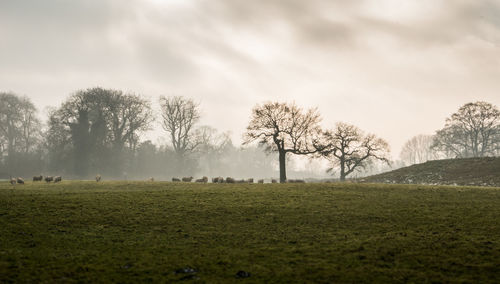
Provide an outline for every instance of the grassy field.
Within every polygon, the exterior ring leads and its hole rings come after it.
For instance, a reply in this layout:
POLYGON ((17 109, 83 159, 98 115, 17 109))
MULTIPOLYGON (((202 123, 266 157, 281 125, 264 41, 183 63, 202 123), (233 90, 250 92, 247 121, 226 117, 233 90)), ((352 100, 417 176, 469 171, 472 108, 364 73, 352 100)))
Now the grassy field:
POLYGON ((176 281, 221 282, 301 282, 500 282, 500 188, 439 187, 407 185, 343 184, 239 184, 231 185, 131 182, 63 182, 59 184, 31 183, 14 187, 5 182, 0 184, 0 282, 70 282, 169 282, 176 281))

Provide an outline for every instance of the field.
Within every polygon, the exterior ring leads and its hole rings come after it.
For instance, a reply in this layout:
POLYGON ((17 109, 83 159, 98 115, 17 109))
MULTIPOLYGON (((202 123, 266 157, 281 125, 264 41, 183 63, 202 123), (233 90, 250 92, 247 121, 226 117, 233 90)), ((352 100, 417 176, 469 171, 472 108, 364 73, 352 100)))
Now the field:
POLYGON ((200 184, 132 182, 76 182, 65 181, 59 184, 31 183, 14 187, 5 182, 0 184, 0 282, 43 282, 47 283, 98 282, 170 282, 174 281, 217 282, 321 282, 500 282, 500 188, 360 184, 200 184))

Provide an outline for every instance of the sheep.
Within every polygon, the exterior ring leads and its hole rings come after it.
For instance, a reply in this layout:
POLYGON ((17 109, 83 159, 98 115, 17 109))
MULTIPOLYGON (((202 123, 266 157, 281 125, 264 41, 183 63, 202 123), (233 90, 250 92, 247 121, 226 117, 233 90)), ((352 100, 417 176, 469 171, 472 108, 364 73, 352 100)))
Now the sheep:
POLYGON ((258 182, 259 184, 263 184, 264 183, 264 179, 259 179, 258 182))
POLYGON ((234 179, 230 177, 226 177, 226 183, 235 183, 235 179, 234 179))
POLYGON ((60 176, 56 176, 54 179, 54 183, 61 182, 62 181, 62 177, 60 176))
POLYGON ((224 182, 224 178, 222 177, 214 177, 216 178, 212 178, 212 182, 215 183, 222 183, 224 182))
POLYGON ((52 176, 47 176, 46 178, 45 176, 45 181, 48 183, 52 182, 54 179, 52 176))
POLYGON ((301 179, 291 179, 286 181, 288 182, 286 183, 305 183, 305 181, 301 179))
POLYGON ((24 184, 25 183, 23 178, 19 177, 18 177, 16 181, 17 181, 18 184, 24 184))
POLYGON ((37 176, 33 176, 33 182, 40 181, 44 180, 43 179, 43 176, 41 175, 37 176))
POLYGON ((271 182, 272 183, 277 183, 277 180, 276 179, 272 179, 271 182))
POLYGON ((207 183, 208 181, 208 177, 205 176, 201 179, 196 179, 196 182, 201 183, 207 183))
POLYGON ((252 178, 250 178, 246 181, 251 184, 254 183, 254 179, 252 178))
POLYGON ((17 180, 16 179, 11 177, 10 179, 10 183, 11 185, 15 185, 17 182, 17 180))
POLYGON ((182 181, 178 178, 174 178, 176 177, 172 178, 172 182, 179 182, 182 181))
POLYGON ((147 180, 150 182, 154 182, 155 181, 154 177, 151 177, 147 180))
POLYGON ((96 182, 100 182, 102 178, 100 174, 97 174, 95 178, 96 182))
POLYGON ((191 182, 193 179, 192 175, 191 177, 184 177, 182 178, 182 182, 191 182))

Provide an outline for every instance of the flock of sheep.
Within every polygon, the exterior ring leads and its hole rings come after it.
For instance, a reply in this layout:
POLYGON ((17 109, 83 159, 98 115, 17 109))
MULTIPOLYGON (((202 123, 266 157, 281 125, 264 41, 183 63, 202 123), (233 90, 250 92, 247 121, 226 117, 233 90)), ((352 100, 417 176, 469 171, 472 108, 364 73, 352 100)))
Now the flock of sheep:
MULTIPOLYGON (((54 176, 56 177, 51 176, 47 176, 45 178, 41 175, 37 176, 34 176, 33 178, 33 182, 36 182, 44 180, 47 182, 48 183, 52 182, 57 183, 62 181, 62 177, 60 176, 54 176)), ((19 184, 25 184, 25 182, 23 178, 22 177, 12 178, 11 176, 10 181, 10 182, 12 185, 19 184)))
MULTIPOLYGON (((253 178, 239 180, 229 177, 224 178, 222 177, 216 177, 211 179, 212 183, 255 183, 253 178)), ((33 177, 33 182, 36 182, 44 180, 48 183, 52 182, 57 183, 62 181, 62 176, 46 176, 45 178, 41 175, 33 177)), ((190 177, 176 178, 172 178, 172 182, 192 182, 194 178, 192 176, 190 177)), ((16 178, 11 177, 9 182, 13 185, 18 184, 25 184, 24 179, 20 177, 16 178)), ((301 179, 291 179, 286 181, 288 183, 305 183, 305 181, 301 179)), ((200 183, 208 183, 209 179, 205 176, 200 179, 196 179, 195 182, 200 183)), ((96 182, 100 182, 102 178, 99 173, 95 178, 96 182)), ((263 184, 265 179, 258 179, 257 183, 263 184)), ((154 177, 149 177, 148 181, 154 182, 154 177)), ((279 182, 275 179, 271 179, 271 183, 276 183, 279 182)))
MULTIPOLYGON (((253 178, 238 180, 235 179, 230 177, 226 177, 225 179, 222 177, 214 177, 216 178, 212 178, 212 183, 254 183, 254 179, 253 178)), ((193 181, 193 177, 183 177, 182 179, 176 178, 172 178, 172 182, 191 182, 193 181)), ((305 183, 305 181, 300 179, 291 179, 286 181, 289 183, 305 183)), ((208 177, 204 176, 204 177, 200 179, 196 179, 195 182, 202 183, 207 183, 208 181, 208 177)), ((262 184, 264 183, 264 179, 260 179, 256 182, 262 184)), ((271 183, 276 183, 279 182, 275 179, 271 179, 271 183)))

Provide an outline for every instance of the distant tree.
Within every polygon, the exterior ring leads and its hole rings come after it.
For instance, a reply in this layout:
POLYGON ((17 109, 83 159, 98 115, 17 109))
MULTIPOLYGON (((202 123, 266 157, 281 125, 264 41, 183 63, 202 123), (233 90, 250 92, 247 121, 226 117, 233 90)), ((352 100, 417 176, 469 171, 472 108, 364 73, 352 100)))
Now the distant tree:
POLYGON ((57 133, 69 136, 58 140, 63 141, 70 141, 72 148, 72 154, 74 169, 74 174, 80 177, 87 177, 92 160, 97 157, 102 157, 106 152, 105 148, 107 141, 107 132, 104 103, 103 102, 104 98, 107 94, 106 90, 98 88, 77 91, 66 100, 57 111, 52 113, 49 121, 59 125, 50 125, 49 128, 61 130, 57 133), (100 154, 96 154, 99 150, 100 154))
POLYGON ((244 178, 253 177, 268 178, 275 177, 279 172, 279 162, 277 152, 270 153, 266 152, 266 147, 263 145, 254 145, 242 147, 236 147, 230 143, 224 150, 224 152, 221 158, 222 162, 227 170, 229 176, 244 178))
POLYGON ((408 165, 423 163, 429 160, 439 159, 439 154, 432 148, 434 141, 434 135, 417 135, 407 141, 404 145, 400 154, 400 159, 408 165))
POLYGON ((19 168, 15 165, 21 154, 24 158, 28 154, 36 149, 40 141, 41 124, 36 114, 37 109, 28 97, 21 97, 13 93, 0 93, 0 142, 2 151, 7 151, 7 166, 12 170, 19 168))
POLYGON ((153 120, 153 115, 149 101, 144 99, 139 96, 130 94, 124 94, 120 91, 114 90, 108 90, 108 95, 104 96, 105 110, 105 115, 108 127, 112 153, 110 160, 113 164, 113 174, 121 176, 127 164, 126 162, 130 160, 137 147, 140 133, 147 131, 150 127, 153 120))
POLYGON ((130 94, 124 94, 120 91, 114 90, 107 90, 108 94, 105 98, 105 104, 106 116, 108 121, 112 144, 115 150, 120 152, 127 143, 129 148, 134 149, 137 145, 138 141, 138 133, 149 130, 150 127, 153 120, 153 116, 150 103, 139 96, 130 94))
POLYGON ((73 153, 74 155, 73 144, 71 138, 71 133, 63 123, 60 111, 55 108, 49 108, 48 113, 47 131, 44 133, 45 139, 45 147, 47 151, 46 162, 48 170, 66 174, 73 173, 74 165, 73 153))
POLYGON ((200 118, 200 113, 199 106, 193 100, 177 96, 167 97, 161 96, 160 101, 163 129, 169 134, 170 142, 180 164, 180 170, 183 171, 185 166, 186 159, 186 155, 193 152, 198 145, 198 141, 196 140, 195 127, 200 118))
POLYGON ((201 126, 195 130, 195 137, 197 146, 196 153, 200 170, 206 175, 220 175, 219 171, 222 167, 221 162, 225 153, 224 151, 227 150, 227 146, 232 144, 229 133, 218 133, 215 128, 208 126, 201 126))
POLYGON ((8 147, 8 142, 5 136, 0 136, 0 157, 4 157, 6 155, 8 147))
POLYGON ((266 146, 267 151, 278 152, 279 158, 280 182, 286 182, 286 154, 306 155, 316 153, 318 150, 315 145, 319 138, 321 131, 319 124, 321 117, 316 109, 310 109, 304 112, 301 108, 292 103, 269 102, 262 105, 257 105, 252 111, 252 116, 244 138, 244 145, 256 140, 261 144, 266 146))
POLYGON ((49 156, 54 161, 60 162, 60 159, 71 159, 74 166, 74 174, 81 177, 88 177, 90 166, 96 171, 106 170, 109 174, 120 175, 125 163, 121 158, 124 153, 124 147, 127 142, 130 149, 134 148, 137 143, 138 133, 148 129, 152 120, 152 114, 149 102, 135 95, 125 94, 120 90, 105 89, 97 87, 78 91, 72 95, 57 109, 50 112, 47 140, 50 151, 49 156), (60 153, 63 149, 72 153, 60 153))
POLYGON ((340 168, 340 180, 344 182, 347 176, 357 170, 363 169, 374 160, 380 160, 389 163, 388 157, 389 147, 386 141, 371 134, 366 135, 356 126, 344 123, 337 123, 335 129, 324 132, 322 145, 323 149, 320 151, 321 155, 328 159, 333 165, 328 171, 332 172, 336 168, 340 168))
POLYGON ((173 176, 167 176, 166 173, 170 173, 179 165, 176 165, 174 152, 170 148, 162 147, 158 147, 149 140, 144 142, 139 143, 137 147, 135 163, 130 172, 130 177, 143 179, 145 177, 151 177, 169 179, 173 176))
POLYGON ((458 112, 454 113, 451 117, 446 119, 445 127, 436 133, 433 145, 433 149, 441 152, 448 156, 452 155, 457 158, 474 157, 494 156, 500 150, 500 112, 496 106, 486 102, 478 101, 479 102, 468 103, 459 108, 458 112))

